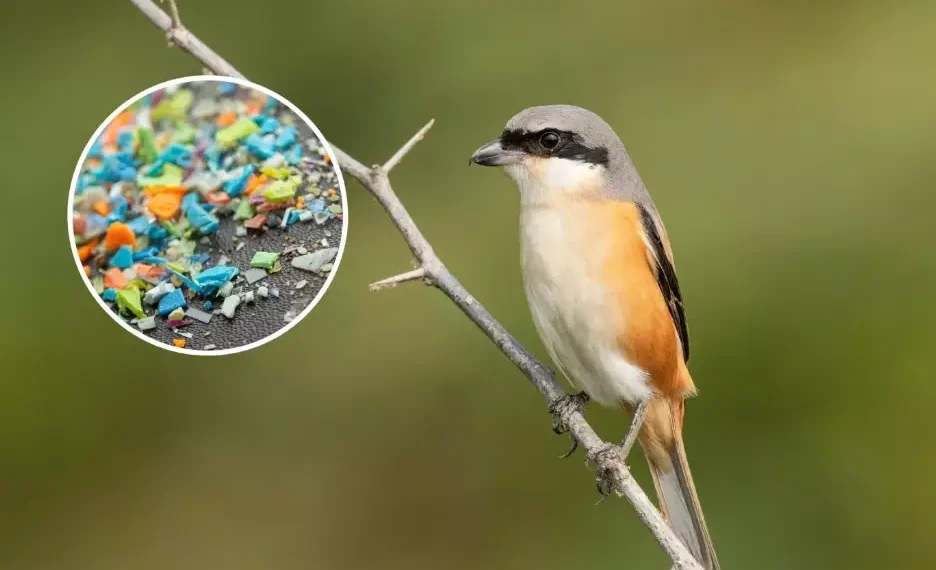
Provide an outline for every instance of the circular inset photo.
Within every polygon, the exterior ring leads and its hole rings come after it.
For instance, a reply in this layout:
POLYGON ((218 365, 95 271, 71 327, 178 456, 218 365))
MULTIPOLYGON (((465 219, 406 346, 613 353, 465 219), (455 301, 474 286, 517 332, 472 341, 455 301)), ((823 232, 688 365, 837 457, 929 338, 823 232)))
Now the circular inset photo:
POLYGON ((129 100, 104 121, 83 151, 72 181, 68 203, 69 233, 78 268, 95 299, 122 327, 156 346, 189 354, 228 354, 256 347, 281 335, 309 313, 328 288, 338 266, 347 235, 347 204, 343 180, 327 143, 313 123, 291 103, 266 88, 238 79, 197 75, 156 85, 129 100))

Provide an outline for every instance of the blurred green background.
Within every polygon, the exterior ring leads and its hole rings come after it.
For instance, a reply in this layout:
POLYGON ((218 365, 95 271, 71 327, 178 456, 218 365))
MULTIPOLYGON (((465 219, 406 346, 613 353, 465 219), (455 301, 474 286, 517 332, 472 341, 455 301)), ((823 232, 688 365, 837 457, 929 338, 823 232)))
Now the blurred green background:
MULTIPOLYGON (((346 2, 180 0, 185 24, 250 78, 286 96, 306 112, 331 141, 367 164, 384 160, 430 117, 437 125, 394 173, 394 187, 448 266, 521 342, 545 357, 528 315, 518 272, 517 196, 510 180, 490 169, 467 169, 468 155, 524 106, 563 102, 589 107, 609 121, 623 138, 663 213, 675 248, 693 342, 692 371, 702 393, 687 407, 687 445, 706 514, 725 569, 936 568, 932 545, 936 514, 932 368, 936 257, 933 253, 936 164, 936 2, 762 0, 574 2, 346 2)), ((380 208, 358 184, 349 181, 349 242, 333 287, 310 316, 281 339, 249 353, 220 358, 181 356, 156 349, 125 333, 100 310, 83 285, 68 247, 65 219, 68 186, 80 152, 101 121, 123 101, 159 81, 201 72, 197 62, 176 49, 127 1, 5 3, 0 9, 5 217, 0 420, 0 567, 14 569, 386 569, 667 568, 667 560, 623 499, 600 504, 582 458, 558 460, 568 441, 552 435, 542 399, 491 343, 439 293, 416 285, 370 294, 367 283, 410 268, 409 252, 380 208)), ((591 407, 588 414, 605 438, 620 438, 626 426, 620 414, 591 407)), ((638 479, 651 489, 640 453, 632 461, 638 479)))

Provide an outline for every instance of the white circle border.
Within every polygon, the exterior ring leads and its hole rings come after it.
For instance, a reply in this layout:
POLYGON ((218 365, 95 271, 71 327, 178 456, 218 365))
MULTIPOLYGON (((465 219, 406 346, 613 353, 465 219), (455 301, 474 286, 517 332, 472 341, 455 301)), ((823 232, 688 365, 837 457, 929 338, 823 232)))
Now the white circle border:
POLYGON ((221 356, 244 352, 271 342, 290 330, 308 315, 328 290, 339 268, 347 242, 348 226, 348 216, 347 194, 344 179, 332 148, 316 125, 294 104, 274 91, 245 79, 216 75, 192 75, 165 81, 142 91, 129 99, 112 112, 102 123, 90 138, 80 156, 72 178, 67 203, 66 222, 71 250, 79 275, 91 295, 108 316, 133 335, 158 348, 185 355, 204 356, 221 356), (263 338, 243 346, 218 350, 186 349, 163 343, 146 335, 131 324, 123 320, 109 308, 95 290, 91 281, 84 273, 83 265, 78 255, 73 229, 73 213, 75 192, 81 172, 91 148, 107 127, 119 114, 144 97, 158 90, 199 81, 229 82, 258 91, 274 98, 293 112, 309 126, 324 148, 336 173, 341 194, 342 212, 342 231, 337 256, 323 286, 309 304, 301 313, 275 332, 263 338))

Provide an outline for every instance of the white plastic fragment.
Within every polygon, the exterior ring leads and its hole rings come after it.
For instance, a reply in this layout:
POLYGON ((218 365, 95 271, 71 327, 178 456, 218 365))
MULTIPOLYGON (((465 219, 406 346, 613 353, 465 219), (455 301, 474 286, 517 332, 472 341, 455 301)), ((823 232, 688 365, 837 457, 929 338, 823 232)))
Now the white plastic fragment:
POLYGON ((165 295, 175 290, 175 286, 171 283, 167 281, 160 284, 146 292, 143 299, 146 304, 153 305, 157 303, 165 295))
POLYGON ((229 297, 234 289, 234 283, 230 281, 223 284, 219 289, 218 294, 223 297, 229 297))
POLYGON ((292 266, 306 271, 315 272, 320 271, 323 265, 332 261, 338 253, 338 248, 327 248, 293 258, 291 262, 292 266))
POLYGON ((185 315, 185 310, 179 307, 170 312, 167 318, 170 321, 179 321, 184 319, 185 315))
POLYGON ((297 250, 297 253, 300 255, 304 255, 310 252, 304 247, 300 246, 297 250))
POLYGON ((235 235, 239 237, 243 237, 247 235, 247 230, 244 226, 240 225, 238 225, 235 229, 235 235))
POLYGON ((190 317, 203 323, 209 323, 213 316, 209 313, 205 312, 193 307, 189 307, 185 312, 185 315, 190 317))
POLYGON ((267 298, 269 295, 269 291, 268 287, 264 286, 260 286, 257 290, 257 295, 262 298, 267 298))
POLYGON ((207 350, 212 350, 216 348, 216 345, 212 344, 208 344, 202 349, 207 350))
POLYGON ((224 301, 221 309, 224 316, 230 319, 234 317, 236 309, 240 303, 240 297, 236 295, 231 295, 226 297, 224 301))
POLYGON ((266 278, 268 274, 265 269, 259 268, 252 268, 243 273, 243 275, 249 285, 266 278))
POLYGON ((298 282, 297 282, 295 286, 296 289, 300 289, 304 288, 307 284, 308 283, 306 280, 302 280, 298 282))
POLYGON ((145 318, 141 319, 136 323, 139 329, 142 331, 150 330, 156 328, 155 316, 150 316, 145 318))
POLYGON ((247 291, 244 295, 244 301, 247 303, 253 303, 254 301, 254 292, 252 291, 247 291))

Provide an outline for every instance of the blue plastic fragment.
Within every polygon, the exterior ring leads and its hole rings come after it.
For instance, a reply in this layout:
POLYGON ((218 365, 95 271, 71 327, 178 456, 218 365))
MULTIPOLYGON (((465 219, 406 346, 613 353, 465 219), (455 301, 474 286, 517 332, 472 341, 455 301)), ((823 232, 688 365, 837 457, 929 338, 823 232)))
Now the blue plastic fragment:
POLYGON ((211 255, 208 253, 199 253, 188 256, 191 262, 199 264, 203 264, 207 262, 211 259, 211 255))
POLYGON ((186 215, 189 220, 198 230, 202 234, 208 234, 216 232, 219 228, 219 220, 213 215, 208 213, 198 202, 190 205, 186 210, 186 215))
POLYGON ((111 211, 106 218, 108 224, 117 221, 124 221, 128 207, 127 199, 121 194, 117 194, 111 198, 110 203, 111 207, 111 211))
POLYGON ((131 158, 129 164, 121 153, 113 153, 111 154, 106 154, 102 159, 100 167, 92 172, 93 177, 98 183, 126 181, 131 181, 136 179, 136 170, 131 158))
POLYGON ((213 304, 210 300, 206 300, 203 304, 203 308, 208 311, 212 310, 213 306, 213 304))
POLYGON ((132 130, 128 129, 123 129, 118 133, 117 140, 117 146, 121 152, 132 153, 134 150, 135 142, 135 138, 132 130))
POLYGON ((159 252, 159 247, 152 246, 135 253, 132 257, 133 262, 137 262, 145 260, 154 256, 159 252))
POLYGON ((297 210, 291 210, 287 219, 286 224, 288 226, 297 223, 300 219, 301 215, 301 211, 297 210))
POLYGON ((295 126, 288 126, 283 128, 282 128, 274 143, 277 149, 281 150, 281 151, 286 149, 295 143, 297 139, 297 130, 295 126))
POLYGON ((285 155, 287 163, 293 166, 297 166, 301 162, 302 154, 302 148, 300 144, 295 144, 285 155))
POLYGON ((274 117, 269 116, 264 118, 260 124, 261 130, 261 134, 274 134, 279 127, 279 121, 274 117))
POLYGON ((106 301, 115 301, 117 297, 117 290, 113 288, 106 288, 101 295, 102 299, 106 301))
POLYGON ((270 114, 276 111, 277 106, 277 102, 275 98, 268 95, 264 107, 263 112, 266 114, 270 114))
POLYGON ((223 183, 222 188, 223 190, 233 197, 239 196, 245 188, 249 178, 255 171, 254 165, 245 165, 242 169, 240 174, 230 179, 223 183))
POLYGON ((219 85, 219 90, 220 94, 225 95, 229 95, 234 93, 236 89, 236 84, 229 82, 221 82, 219 85))
POLYGON ((153 224, 150 228, 148 233, 151 240, 158 240, 166 238, 168 235, 168 230, 165 228, 157 224, 153 224))
POLYGON ((184 145, 177 143, 172 143, 165 148, 156 159, 164 164, 172 163, 181 168, 186 169, 192 167, 192 151, 184 145))
POLYGON ((186 286, 200 294, 202 291, 201 287, 195 282, 191 280, 184 275, 170 268, 169 271, 176 277, 186 286))
POLYGON ((239 272, 238 268, 232 266, 218 265, 204 271, 194 278, 204 296, 209 296, 227 282, 234 278, 239 272))
POLYGON ((273 142, 266 140, 257 133, 253 133, 245 139, 245 144, 248 151, 262 159, 270 158, 275 152, 273 142))
POLYGON ((152 222, 145 216, 141 215, 127 222, 127 226, 137 235, 147 234, 151 230, 152 222))
POLYGON ((310 201, 306 204, 306 208, 313 213, 318 213, 322 212, 326 210, 326 206, 324 200, 320 198, 317 198, 310 201))
POLYGON ((168 262, 166 258, 155 256, 151 256, 144 259, 143 260, 145 263, 153 265, 164 265, 168 262))
POLYGON ((158 314, 161 316, 165 316, 178 308, 187 308, 187 303, 181 289, 175 289, 162 297, 158 304, 158 314))
POLYGON ((79 195, 83 194, 84 190, 89 187, 95 185, 95 178, 93 174, 89 172, 85 172, 79 177, 78 182, 76 188, 76 194, 79 195))
POLYGON ((109 262, 111 266, 121 269, 128 269, 133 263, 133 254, 132 247, 128 245, 124 245, 119 248, 116 253, 114 253, 109 262))
POLYGON ((88 152, 88 158, 102 158, 103 146, 102 142, 99 137, 91 146, 88 152))
POLYGON ((190 192, 184 196, 181 202, 181 208, 183 212, 187 212, 190 207, 194 205, 198 205, 200 201, 199 195, 194 192, 190 192))
POLYGON ((213 171, 221 170, 222 164, 221 166, 222 152, 217 146, 211 146, 205 150, 204 157, 209 167, 213 171))

